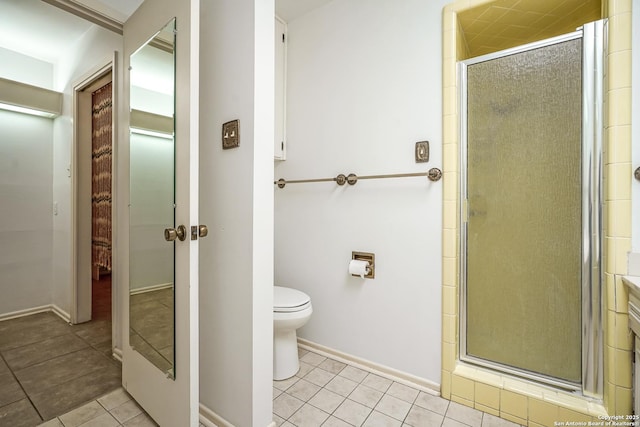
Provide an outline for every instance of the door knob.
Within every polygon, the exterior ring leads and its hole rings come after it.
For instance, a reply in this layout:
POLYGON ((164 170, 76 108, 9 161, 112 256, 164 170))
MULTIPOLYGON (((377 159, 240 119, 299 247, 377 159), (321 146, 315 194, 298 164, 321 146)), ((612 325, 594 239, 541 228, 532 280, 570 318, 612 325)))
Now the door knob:
POLYGON ((200 225, 198 226, 191 226, 191 240, 197 240, 199 236, 200 237, 204 237, 208 235, 208 227, 205 225, 200 225))
POLYGON ((166 228, 164 231, 164 236, 166 241, 175 241, 177 237, 180 241, 184 241, 186 237, 186 228, 184 225, 180 225, 176 228, 178 229, 170 228, 166 228))

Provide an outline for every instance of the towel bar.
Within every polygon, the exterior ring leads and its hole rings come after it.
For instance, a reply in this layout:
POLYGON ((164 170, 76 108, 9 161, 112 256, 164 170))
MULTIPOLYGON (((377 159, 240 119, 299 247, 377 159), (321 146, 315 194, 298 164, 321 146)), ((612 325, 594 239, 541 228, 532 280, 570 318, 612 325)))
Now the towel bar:
POLYGON ((286 180, 281 178, 277 181, 273 182, 280 188, 284 188, 287 184, 306 183, 335 181, 339 185, 343 186, 346 182, 350 185, 355 185, 358 180, 395 178, 414 177, 419 177, 426 176, 430 181, 434 182, 439 181, 442 177, 442 171, 437 168, 432 168, 427 172, 411 173, 391 174, 360 176, 352 173, 346 176, 344 174, 340 174, 335 177, 329 178, 308 179, 298 180, 286 180))

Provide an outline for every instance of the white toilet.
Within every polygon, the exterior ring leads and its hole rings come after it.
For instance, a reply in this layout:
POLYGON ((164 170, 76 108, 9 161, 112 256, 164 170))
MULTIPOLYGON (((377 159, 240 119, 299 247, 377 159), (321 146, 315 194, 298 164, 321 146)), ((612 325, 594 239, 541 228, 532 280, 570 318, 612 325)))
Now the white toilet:
POLYGON ((304 293, 298 290, 286 287, 274 286, 274 319, 273 374, 274 380, 283 380, 293 376, 299 371, 299 365, 296 330, 306 324, 312 313, 312 309, 310 297, 304 293))

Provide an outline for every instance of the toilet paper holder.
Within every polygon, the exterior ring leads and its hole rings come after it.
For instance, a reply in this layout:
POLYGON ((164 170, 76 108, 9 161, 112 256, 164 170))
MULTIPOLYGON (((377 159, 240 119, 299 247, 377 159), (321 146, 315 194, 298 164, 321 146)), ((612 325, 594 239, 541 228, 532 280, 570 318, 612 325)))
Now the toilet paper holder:
MULTIPOLYGON (((356 251, 352 251, 352 260, 359 260, 368 262, 367 274, 365 274, 364 278, 373 279, 375 278, 375 254, 373 253, 364 252, 356 251)), ((353 274, 351 275, 355 277, 361 277, 357 275, 353 274)))

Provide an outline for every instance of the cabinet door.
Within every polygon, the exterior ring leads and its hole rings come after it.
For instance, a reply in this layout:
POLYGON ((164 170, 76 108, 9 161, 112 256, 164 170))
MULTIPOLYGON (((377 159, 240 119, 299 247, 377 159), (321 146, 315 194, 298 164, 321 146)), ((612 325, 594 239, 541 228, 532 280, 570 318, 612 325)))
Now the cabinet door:
POLYGON ((635 370, 633 374, 634 380, 634 412, 636 415, 640 414, 640 339, 636 334, 635 339, 635 360, 634 367, 635 365, 635 370))
POLYGON ((286 132, 285 127, 286 121, 285 119, 286 97, 286 24, 280 18, 276 17, 275 20, 275 119, 274 142, 274 158, 278 160, 285 160, 286 156, 285 134, 286 132))

